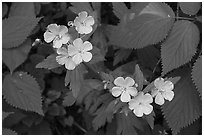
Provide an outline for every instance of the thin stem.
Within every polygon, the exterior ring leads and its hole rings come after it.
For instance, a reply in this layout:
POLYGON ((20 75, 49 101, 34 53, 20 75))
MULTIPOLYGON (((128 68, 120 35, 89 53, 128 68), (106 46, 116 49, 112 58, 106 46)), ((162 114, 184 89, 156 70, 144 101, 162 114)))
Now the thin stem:
POLYGON ((85 34, 80 37, 81 39, 86 36, 85 34))
POLYGON ((160 58, 157 63, 153 70, 153 73, 155 73, 157 67, 161 60, 161 58, 160 58))
MULTIPOLYGON (((177 8, 176 13, 176 17, 179 17, 179 2, 177 2, 177 8)), ((178 20, 178 18, 175 19, 178 20)))
POLYGON ((87 132, 85 129, 76 122, 72 123, 82 131, 85 133, 87 132))
POLYGON ((179 19, 188 20, 195 21, 195 19, 193 18, 181 17, 176 17, 174 18, 179 19))

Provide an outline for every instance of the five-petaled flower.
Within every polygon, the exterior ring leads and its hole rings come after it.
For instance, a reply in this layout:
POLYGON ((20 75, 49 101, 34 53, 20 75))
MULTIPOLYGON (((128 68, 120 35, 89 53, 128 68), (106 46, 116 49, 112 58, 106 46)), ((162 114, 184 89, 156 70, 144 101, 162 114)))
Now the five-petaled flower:
POLYGON ((120 96, 120 95, 122 96, 120 98, 122 102, 129 102, 131 100, 131 96, 136 96, 138 91, 137 91, 136 87, 133 87, 135 83, 135 82, 132 78, 128 77, 125 78, 125 79, 122 77, 118 77, 114 80, 114 84, 117 85, 111 89, 113 90, 111 90, 113 96, 116 97, 120 96))
POLYGON ((143 92, 139 92, 137 96, 135 98, 131 99, 129 103, 128 102, 129 106, 129 107, 137 117, 141 117, 144 115, 142 114, 148 115, 152 112, 153 108, 153 106, 149 104, 153 102, 153 100, 152 96, 148 93, 144 94, 143 92))
POLYGON ((170 81, 164 81, 164 79, 162 78, 157 78, 156 80, 155 78, 154 84, 155 88, 153 89, 151 95, 152 93, 152 97, 155 97, 155 103, 159 105, 163 105, 164 103, 164 99, 171 101, 172 100, 174 96, 174 92, 172 91, 174 88, 174 84, 170 81))
POLYGON ((53 41, 53 47, 55 48, 59 48, 63 45, 61 44, 67 44, 70 39, 70 35, 68 33, 68 28, 65 26, 63 25, 51 24, 47 26, 47 30, 44 34, 44 40, 48 43, 49 43, 53 41))
POLYGON ((91 48, 93 48, 91 43, 87 41, 84 42, 84 44, 81 38, 78 38, 73 41, 73 45, 69 45, 68 48, 68 53, 71 57, 72 55, 72 58, 75 63, 76 64, 78 65, 79 64, 83 61, 85 62, 89 62, 92 58, 92 54, 89 52, 87 52, 93 49, 91 48))
POLYGON ((88 16, 88 13, 85 11, 81 12, 77 15, 79 16, 75 18, 74 22, 74 26, 75 26, 77 31, 79 32, 77 33, 83 34, 87 34, 91 33, 93 29, 92 27, 94 24, 94 18, 92 16, 88 16))
POLYGON ((69 56, 68 51, 65 47, 60 47, 62 48, 57 49, 57 54, 58 54, 60 55, 56 57, 56 60, 59 64, 64 65, 65 63, 65 68, 69 70, 74 70, 77 65, 77 63, 76 65, 74 61, 73 61, 71 56, 69 56))

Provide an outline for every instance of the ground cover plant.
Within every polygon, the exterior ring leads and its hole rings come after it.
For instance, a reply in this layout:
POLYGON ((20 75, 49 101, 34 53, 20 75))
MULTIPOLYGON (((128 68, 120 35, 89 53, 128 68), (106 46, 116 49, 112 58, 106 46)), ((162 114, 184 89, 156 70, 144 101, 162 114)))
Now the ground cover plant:
POLYGON ((37 135, 63 135, 78 134, 111 135, 120 134, 124 135, 147 134, 151 135, 180 134, 201 134, 202 104, 202 30, 202 5, 198 2, 176 2, 172 3, 152 2, 145 3, 133 2, 85 2, 71 3, 67 2, 45 3, 23 3, 13 3, 2 3, 2 100, 2 134, 37 135))

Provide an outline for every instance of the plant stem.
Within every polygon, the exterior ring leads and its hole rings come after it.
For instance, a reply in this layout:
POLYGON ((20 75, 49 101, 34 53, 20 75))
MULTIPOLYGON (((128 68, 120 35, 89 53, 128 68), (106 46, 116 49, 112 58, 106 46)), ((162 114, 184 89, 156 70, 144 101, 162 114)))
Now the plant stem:
MULTIPOLYGON (((176 17, 179 17, 179 3, 177 1, 177 8, 176 13, 176 17)), ((176 22, 178 19, 179 18, 176 18, 176 22)))
POLYGON ((72 123, 82 131, 85 133, 88 132, 76 122, 72 123))
POLYGON ((157 67, 161 60, 161 58, 160 58, 157 63, 153 70, 153 73, 155 73, 157 67))
POLYGON ((174 18, 179 19, 188 20, 195 21, 195 19, 193 18, 181 17, 176 17, 174 18))

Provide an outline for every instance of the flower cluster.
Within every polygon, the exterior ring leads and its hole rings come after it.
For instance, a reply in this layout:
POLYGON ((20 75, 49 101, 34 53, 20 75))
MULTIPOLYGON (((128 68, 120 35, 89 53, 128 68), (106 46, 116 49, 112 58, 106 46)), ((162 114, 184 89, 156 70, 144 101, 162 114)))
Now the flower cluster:
MULTIPOLYGON (((47 26, 47 30, 44 34, 44 38, 45 42, 49 43, 53 42, 53 48, 57 48, 56 49, 58 56, 56 57, 56 61, 60 64, 65 66, 65 68, 69 70, 73 70, 78 65, 82 62, 88 62, 92 59, 92 55, 89 51, 93 49, 92 44, 88 41, 82 42, 84 41, 80 38, 76 38, 74 41, 69 33, 69 29, 65 26, 63 25, 51 24, 47 26)), ((88 16, 88 13, 85 11, 79 13, 77 17, 75 19, 73 25, 79 34, 88 34, 92 32, 93 30, 92 26, 94 25, 94 19, 92 16, 88 16)), ((68 26, 70 26, 69 24, 68 22, 68 26)))
POLYGON ((153 101, 154 96, 155 98, 155 103, 159 105, 163 105, 164 103, 164 99, 171 101, 172 100, 174 96, 174 92, 172 91, 174 87, 173 83, 170 81, 164 81, 164 79, 163 78, 159 78, 155 79, 154 83, 154 87, 151 92, 151 94, 142 92, 138 92, 137 88, 137 84, 132 78, 128 77, 125 78, 125 79, 122 77, 117 77, 114 81, 114 85, 115 85, 111 90, 111 92, 114 97, 119 97, 120 95, 120 100, 123 102, 128 102, 129 108, 129 109, 134 111, 132 112, 138 117, 142 117, 145 113, 145 115, 149 115, 153 110, 153 106, 151 104, 153 101))

